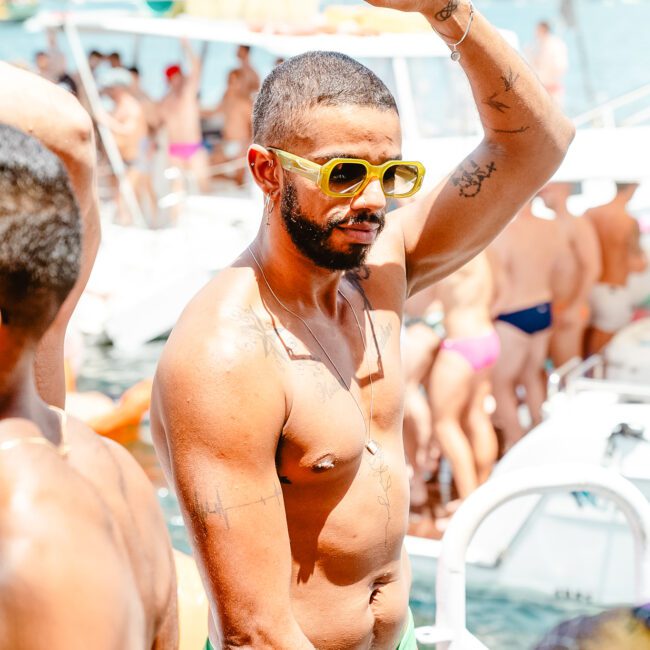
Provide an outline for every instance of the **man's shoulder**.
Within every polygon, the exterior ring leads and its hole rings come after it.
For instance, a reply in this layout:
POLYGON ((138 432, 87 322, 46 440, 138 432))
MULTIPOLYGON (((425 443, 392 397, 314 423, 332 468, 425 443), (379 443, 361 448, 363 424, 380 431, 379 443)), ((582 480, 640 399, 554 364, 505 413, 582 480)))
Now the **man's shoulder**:
POLYGON ((157 379, 189 378, 192 382, 206 372, 212 375, 252 369, 269 354, 269 350, 273 348, 273 326, 271 316, 263 308, 252 269, 240 267, 228 267, 200 291, 185 309, 166 345, 158 368, 157 379))

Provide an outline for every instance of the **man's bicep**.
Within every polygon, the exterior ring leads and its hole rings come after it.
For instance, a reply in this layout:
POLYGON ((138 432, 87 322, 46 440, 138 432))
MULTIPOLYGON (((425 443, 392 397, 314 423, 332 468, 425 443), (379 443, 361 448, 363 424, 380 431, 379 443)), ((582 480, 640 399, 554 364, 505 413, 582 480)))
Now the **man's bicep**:
POLYGON ((525 165, 511 154, 507 155, 501 148, 484 142, 468 156, 428 195, 402 209, 402 219, 410 294, 445 277, 465 264, 488 245, 517 212, 538 186, 526 178, 525 165))
POLYGON ((284 420, 284 398, 258 364, 255 374, 227 362, 215 364, 209 385, 186 386, 182 391, 164 391, 162 397, 176 395, 177 405, 165 409, 166 431, 175 486, 206 588, 224 634, 233 636, 264 634, 281 620, 288 630, 293 626, 289 601, 291 570, 291 553, 282 490, 276 470, 275 455, 284 420))

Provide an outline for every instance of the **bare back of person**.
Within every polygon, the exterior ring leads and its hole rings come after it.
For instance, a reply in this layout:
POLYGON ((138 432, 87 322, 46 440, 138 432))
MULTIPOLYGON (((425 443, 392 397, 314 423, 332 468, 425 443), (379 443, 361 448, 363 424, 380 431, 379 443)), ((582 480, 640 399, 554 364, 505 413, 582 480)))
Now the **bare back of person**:
POLYGON ((600 206, 586 211, 585 216, 594 227, 601 243, 602 269, 598 282, 616 286, 625 286, 629 275, 629 242, 634 232, 634 220, 624 207, 608 206, 600 206))
POLYGON ((443 305, 447 337, 443 341, 434 365, 429 384, 429 394, 432 405, 435 438, 439 441, 443 454, 450 463, 459 496, 462 500, 487 479, 497 456, 497 439, 485 407, 485 401, 491 391, 490 372, 500 353, 499 338, 494 329, 490 313, 493 290, 492 272, 487 253, 482 252, 460 269, 437 284, 438 295, 443 305))
MULTIPOLYGON (((1 598, 0 634, 3 648, 28 648, 32 650, 80 650, 90 647, 100 650, 137 650, 176 647, 176 601, 173 565, 165 538, 156 537, 163 524, 156 509, 151 509, 151 487, 146 485, 130 465, 135 463, 124 450, 102 440, 79 423, 69 423, 66 439, 67 455, 61 456, 53 444, 34 444, 34 440, 44 440, 43 431, 27 420, 8 419, 0 422, 1 508, 3 557, 2 594, 11 597, 1 598), (24 625, 32 616, 39 625, 24 625)), ((56 438, 58 431, 48 432, 47 439, 56 438)))
POLYGON ((542 375, 543 367, 547 357, 552 325, 551 309, 554 277, 567 257, 567 243, 557 222, 538 218, 533 215, 529 204, 495 241, 492 249, 498 261, 500 276, 497 282, 497 295, 493 310, 498 314, 495 326, 500 337, 502 354, 494 369, 494 391, 497 404, 495 419, 502 431, 506 450, 521 438, 524 432, 519 420, 516 388, 519 384, 525 386, 527 403, 532 423, 537 424, 541 419, 541 407, 546 395, 542 375))
POLYGON ((638 224, 627 210, 627 205, 639 185, 632 183, 618 183, 616 197, 608 204, 590 209, 585 215, 594 227, 599 238, 602 260, 602 269, 598 282, 593 288, 591 296, 591 322, 587 337, 587 352, 592 353, 597 352, 610 341, 616 332, 632 321, 633 311, 633 300, 627 288, 628 277, 632 269, 644 269, 647 262, 639 244, 640 237, 638 224))
POLYGON ((487 254, 481 253, 460 269, 446 278, 437 285, 439 298, 442 304, 445 315, 445 327, 448 337, 453 338, 473 337, 493 330, 490 308, 493 297, 494 289, 491 269, 487 254))
POLYGON ((198 96, 198 88, 189 80, 185 80, 179 90, 175 89, 169 92, 161 102, 161 114, 167 134, 168 142, 173 143, 197 143, 201 141, 200 114, 198 96))

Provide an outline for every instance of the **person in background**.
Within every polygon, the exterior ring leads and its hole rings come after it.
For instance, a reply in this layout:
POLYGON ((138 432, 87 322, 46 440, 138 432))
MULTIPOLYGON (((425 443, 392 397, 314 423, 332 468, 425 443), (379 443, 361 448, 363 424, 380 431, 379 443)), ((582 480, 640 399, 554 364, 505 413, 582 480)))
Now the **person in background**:
POLYGON ((588 210, 584 215, 595 229, 600 245, 602 264, 601 271, 598 281, 592 289, 590 297, 591 311, 591 320, 587 335, 587 353, 592 354, 599 352, 613 337, 617 332, 631 322, 633 314, 633 299, 628 289, 627 282, 631 272, 642 272, 647 267, 647 258, 640 244, 640 232, 638 222, 628 211, 627 206, 638 188, 638 183, 630 182, 618 182, 616 186, 616 196, 608 203, 588 210))
MULTIPOLYGON (((190 66, 189 74, 184 74, 180 65, 170 65, 165 72, 169 89, 159 105, 160 117, 167 134, 169 165, 178 168, 191 176, 190 180, 195 182, 201 191, 208 191, 208 162, 207 153, 203 146, 201 129, 199 99, 202 66, 200 58, 196 55, 188 41, 183 39, 182 46, 190 66)), ((182 179, 176 185, 176 191, 183 190, 182 179)))
POLYGON ((239 45, 236 54, 240 66, 236 69, 240 71, 240 82, 242 86, 242 92, 247 93, 249 98, 252 100, 259 89, 260 85, 260 78, 250 61, 250 46, 239 45))
POLYGON ((538 23, 535 34, 535 42, 527 49, 527 57, 533 69, 537 74, 541 82, 549 94, 560 107, 564 107, 565 94, 564 78, 567 72, 569 63, 567 46, 561 38, 552 32, 550 24, 546 20, 538 23))
MULTIPOLYGON (((141 104, 131 93, 129 89, 132 83, 132 74, 124 68, 109 68, 101 72, 98 83, 104 93, 112 100, 113 108, 110 113, 104 112, 96 116, 98 121, 106 125, 112 133, 125 166, 127 179, 131 184, 142 209, 149 208, 152 220, 156 215, 157 201, 150 178, 148 126, 144 110, 141 104)), ((122 225, 131 225, 132 218, 119 191, 116 197, 118 209, 118 222, 122 225)))
POLYGON ((47 36, 48 46, 46 51, 37 52, 35 59, 36 71, 39 75, 52 82, 58 83, 63 76, 66 76, 66 64, 65 57, 58 45, 56 29, 47 29, 47 36))
POLYGON ((591 222, 586 217, 576 217, 569 212, 567 202, 572 190, 572 184, 565 182, 553 182, 542 189, 539 194, 547 207, 555 213, 555 218, 562 230, 569 247, 569 252, 562 277, 558 276, 554 293, 556 299, 553 303, 553 324, 550 345, 550 356, 554 366, 558 368, 571 359, 577 357, 582 357, 584 353, 584 339, 590 316, 589 300, 591 292, 601 273, 601 252, 597 234, 591 222))
POLYGON ((101 64, 102 64, 106 61, 106 57, 102 53, 97 50, 91 50, 88 55, 88 64, 90 68, 91 72, 95 73, 101 64))
POLYGON ((495 279, 496 293, 492 310, 496 318, 495 327, 501 341, 501 354, 493 370, 493 384, 496 407, 494 422, 501 432, 504 451, 508 451, 524 434, 518 411, 518 387, 523 387, 532 427, 541 422, 541 409, 545 397, 544 370, 551 333, 553 290, 557 278, 564 276, 564 269, 571 254, 561 226, 557 221, 538 218, 534 215, 529 201, 489 248, 495 259, 495 279))
POLYGON ((223 125, 221 141, 216 145, 211 157, 211 164, 216 166, 226 162, 237 161, 241 163, 232 174, 226 174, 234 179, 238 185, 242 185, 246 178, 246 166, 245 156, 252 139, 252 114, 253 104, 241 68, 229 71, 227 88, 221 101, 213 111, 203 113, 203 116, 210 119, 219 116, 223 125))
POLYGON ((407 299, 404 307, 403 346, 403 362, 405 379, 403 432, 405 451, 411 474, 410 479, 410 503, 412 509, 419 509, 426 504, 428 497, 427 482, 438 467, 440 452, 437 442, 433 436, 432 424, 433 420, 429 396, 426 391, 434 361, 441 342, 445 338, 444 315, 441 303, 437 295, 436 284, 407 299))
MULTIPOLYGON (((429 385, 429 394, 432 406, 434 436, 440 446, 442 455, 449 461, 460 501, 468 497, 477 487, 487 480, 497 458, 498 442, 489 414, 486 410, 486 402, 491 394, 490 371, 500 355, 500 341, 493 324, 490 312, 494 290, 493 277, 487 253, 483 252, 457 271, 435 285, 444 313, 445 336, 434 362, 429 385)), ((458 506, 456 502, 448 504, 449 514, 458 506)))
POLYGON ((96 153, 92 121, 80 104, 72 95, 38 76, 0 62, 0 122, 28 131, 58 156, 66 166, 81 212, 83 235, 81 267, 77 282, 64 303, 46 334, 42 337, 36 353, 35 364, 36 383, 41 396, 47 403, 63 408, 65 404, 64 341, 67 324, 86 284, 98 249, 100 236, 99 213, 95 181, 96 169, 96 153))
POLYGON ((41 340, 77 282, 81 265, 81 221, 79 209, 63 163, 36 139, 10 126, 0 124, 0 494, 0 544, 3 550, 2 593, 0 600, 0 645, 3 649, 88 648, 99 650, 176 650, 178 642, 176 582, 169 536, 151 484, 130 454, 117 444, 96 435, 80 422, 66 417, 62 409, 50 406, 38 396, 32 364, 41 340))
POLYGON ((106 59, 112 68, 124 68, 121 58, 121 54, 115 51, 109 54, 106 59))

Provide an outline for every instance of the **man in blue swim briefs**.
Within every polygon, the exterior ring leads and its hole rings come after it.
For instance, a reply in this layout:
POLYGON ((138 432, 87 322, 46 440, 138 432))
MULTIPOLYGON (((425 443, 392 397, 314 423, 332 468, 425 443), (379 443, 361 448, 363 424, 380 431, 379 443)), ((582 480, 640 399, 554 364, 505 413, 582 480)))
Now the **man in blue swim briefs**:
POLYGON ((566 276, 565 270, 571 261, 571 251, 559 221, 542 219, 533 215, 528 203, 491 246, 496 270, 496 296, 493 310, 496 315, 495 327, 500 338, 502 353, 493 370, 493 387, 497 406, 494 419, 503 435, 503 445, 506 451, 524 435, 518 414, 517 385, 524 385, 532 424, 537 425, 541 419, 541 409, 545 396, 543 370, 548 354, 552 322, 551 303, 555 296, 556 287, 566 276))
POLYGON ((405 299, 455 270, 483 249, 558 166, 573 136, 573 126, 554 105, 529 68, 467 0, 373 0, 372 5, 421 12, 446 43, 469 78, 485 128, 484 141, 437 186, 387 215, 387 199, 413 196, 420 187, 424 171, 420 162, 403 159, 397 104, 385 85, 367 68, 343 54, 316 51, 286 60, 265 79, 254 108, 254 143, 247 152, 250 172, 265 196, 266 205, 257 237, 235 262, 206 286, 186 308, 163 353, 154 383, 152 421, 155 444, 167 475, 177 491, 211 606, 210 641, 213 648, 313 649, 415 649, 408 607, 410 568, 403 544, 408 521, 409 492, 402 437, 403 378, 400 355, 400 326, 405 299))

